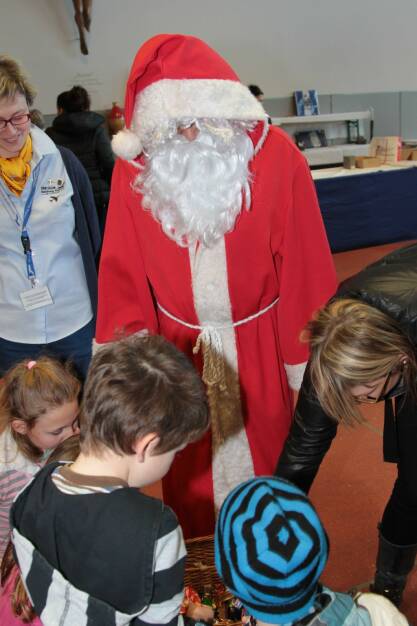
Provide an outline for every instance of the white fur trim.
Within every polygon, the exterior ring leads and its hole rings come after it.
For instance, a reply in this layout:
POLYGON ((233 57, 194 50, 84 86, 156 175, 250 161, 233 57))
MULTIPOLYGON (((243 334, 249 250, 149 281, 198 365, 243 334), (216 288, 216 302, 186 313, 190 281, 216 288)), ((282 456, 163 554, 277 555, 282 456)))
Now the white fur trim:
POLYGON ((300 389, 304 374, 305 369, 308 362, 306 362, 294 365, 284 364, 285 370, 286 370, 287 378, 289 385, 293 390, 297 391, 300 389))
POLYGON ((251 452, 242 414, 238 368, 237 348, 230 301, 225 242, 223 238, 210 248, 199 246, 196 253, 193 248, 189 248, 194 301, 195 308, 201 325, 210 325, 210 321, 226 325, 220 331, 223 347, 223 355, 225 366, 225 377, 226 389, 222 390, 218 385, 209 385, 207 389, 210 410, 212 437, 212 468, 214 501, 216 513, 229 492, 241 482, 255 476, 251 452))
POLYGON ((116 155, 126 160, 132 160, 138 156, 143 150, 139 136, 130 130, 126 129, 121 129, 113 138, 111 143, 113 151, 116 155))
POLYGON ((259 152, 263 145, 265 141, 269 131, 269 123, 268 119, 264 119, 264 125, 262 134, 257 144, 254 149, 254 155, 255 155, 259 152))
POLYGON ((155 139, 167 130, 169 121, 173 119, 189 118, 208 118, 229 119, 247 121, 258 121, 265 120, 267 116, 261 104, 250 92, 247 87, 238 81, 214 79, 184 79, 178 80, 164 79, 151 84, 136 96, 136 102, 132 118, 131 128, 139 137, 145 146, 150 135, 155 139))
MULTIPOLYGON (((102 343, 98 343, 95 338, 93 338, 92 343, 92 355, 94 356, 103 346, 107 345, 108 342, 102 343)), ((145 336, 149 334, 149 332, 147 329, 143 329, 139 331, 138 331, 134 334, 139 337, 141 336, 145 336)))
POLYGON ((94 356, 104 344, 97 343, 96 339, 94 338, 93 337, 92 344, 92 355, 94 356))

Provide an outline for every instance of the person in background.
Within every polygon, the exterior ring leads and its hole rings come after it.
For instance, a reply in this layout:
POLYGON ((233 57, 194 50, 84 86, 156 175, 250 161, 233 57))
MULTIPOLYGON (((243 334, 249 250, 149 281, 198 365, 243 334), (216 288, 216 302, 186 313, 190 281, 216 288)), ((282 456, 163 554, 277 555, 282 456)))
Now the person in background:
MULTIPOLYGON (((360 409, 361 404, 384 403, 383 459, 397 465, 397 478, 379 524, 379 544, 376 562, 376 570, 372 590, 387 597, 399 607, 408 576, 414 566, 417 550, 417 316, 417 245, 395 251, 343 282, 334 298, 318 313, 308 326, 308 333, 311 355, 299 396, 293 423, 275 473, 292 481, 307 492, 337 431, 338 424, 356 425, 364 421, 360 409)), ((336 476, 333 489, 339 488, 336 476)))
POLYGON ((42 112, 38 109, 35 108, 30 110, 30 115, 31 123, 33 124, 42 130, 45 130, 46 126, 46 123, 42 112))
MULTIPOLYGON (((247 86, 249 90, 259 102, 262 102, 264 98, 264 94, 258 85, 251 84, 247 86)), ((272 119, 268 114, 268 123, 272 125, 272 119)))
POLYGON ((248 87, 249 90, 252 94, 258 101, 262 102, 264 97, 264 93, 263 92, 258 85, 253 84, 249 84, 248 87))
POLYGON ((81 385, 68 366, 46 356, 34 361, 24 361, 13 367, 4 377, 0 386, 0 559, 3 554, 10 534, 9 521, 9 513, 14 497, 43 465, 48 454, 63 441, 78 431, 78 401, 81 385))
POLYGON ((293 410, 292 388, 298 388, 308 356, 308 347, 299 341, 299 335, 314 311, 336 290, 336 277, 312 179, 304 157, 284 132, 268 125, 264 109, 221 56, 198 38, 180 35, 156 35, 138 50, 127 84, 125 113, 127 128, 114 136, 113 147, 119 156, 114 171, 105 238, 100 264, 99 309, 96 342, 112 341, 123 332, 130 334, 145 330, 163 335, 193 359, 207 385, 211 412, 211 432, 180 455, 164 481, 164 499, 176 511, 187 537, 208 535, 213 533, 216 511, 231 488, 244 478, 273 472, 278 453, 286 438, 293 410))
POLYGON ((313 505, 301 490, 286 480, 275 477, 260 477, 241 484, 228 495, 220 510, 215 533, 215 562, 217 571, 227 587, 242 603, 249 615, 256 620, 258 626, 278 625, 287 626, 408 626, 407 619, 385 598, 371 593, 360 593, 354 598, 347 594, 333 591, 319 582, 327 561, 329 550, 327 534, 313 505))
POLYGON ((46 132, 56 144, 69 148, 79 159, 84 166, 91 182, 102 235, 103 235, 109 198, 111 178, 114 165, 114 157, 108 135, 104 125, 105 121, 103 116, 90 110, 90 98, 88 92, 81 86, 74 86, 69 91, 59 94, 57 101, 58 116, 54 119, 51 127, 47 128, 46 132))
POLYGON ((163 337, 155 336, 131 336, 103 347, 94 355, 83 392, 80 422, 80 454, 72 465, 48 464, 16 499, 11 510, 12 538, 16 557, 24 583, 34 604, 34 609, 44 626, 91 624, 104 625, 147 624, 181 626, 180 607, 183 599, 185 548, 181 529, 173 512, 160 500, 145 495, 137 489, 158 481, 168 470, 175 456, 189 443, 201 437, 208 425, 208 411, 204 387, 197 372, 187 358, 163 337))
POLYGON ((95 330, 95 316, 97 296, 97 280, 96 259, 100 245, 100 234, 91 186, 85 171, 73 153, 63 148, 58 149, 48 136, 30 122, 30 108, 33 103, 35 92, 18 63, 9 57, 0 56, 0 360, 0 376, 14 364, 25 358, 37 359, 40 354, 46 352, 62 359, 71 358, 81 375, 85 375, 91 356, 91 345, 95 330))

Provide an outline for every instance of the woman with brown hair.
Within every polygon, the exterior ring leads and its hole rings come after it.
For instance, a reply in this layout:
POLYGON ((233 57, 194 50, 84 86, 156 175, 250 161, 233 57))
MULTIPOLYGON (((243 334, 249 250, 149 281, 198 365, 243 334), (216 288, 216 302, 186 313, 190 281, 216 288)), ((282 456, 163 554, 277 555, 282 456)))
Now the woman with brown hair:
POLYGON ((299 397, 291 430, 278 463, 276 474, 288 478, 306 491, 310 488, 323 458, 336 434, 338 423, 353 425, 363 421, 360 404, 385 402, 383 450, 385 461, 396 463, 398 472, 394 487, 379 524, 379 543, 373 591, 384 595, 399 606, 408 576, 413 567, 417 551, 417 340, 417 244, 390 254, 367 268, 341 285, 336 296, 317 315, 308 328, 311 356, 299 397))

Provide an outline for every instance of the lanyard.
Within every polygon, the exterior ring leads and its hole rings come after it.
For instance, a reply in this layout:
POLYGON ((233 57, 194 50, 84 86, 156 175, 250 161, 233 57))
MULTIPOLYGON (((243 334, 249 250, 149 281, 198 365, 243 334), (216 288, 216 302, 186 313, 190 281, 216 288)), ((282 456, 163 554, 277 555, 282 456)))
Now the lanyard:
POLYGON ((33 259, 29 234, 27 229, 27 225, 31 214, 33 202, 39 175, 40 168, 38 165, 33 172, 32 186, 24 207, 23 220, 22 226, 20 226, 20 221, 19 216, 14 205, 0 185, 0 191, 5 203, 5 208, 13 222, 14 222, 20 231, 21 228, 21 241, 26 260, 27 273, 28 279, 31 281, 33 288, 36 284, 36 274, 33 259))
MULTIPOLYGON (((37 167, 33 174, 32 186, 24 207, 23 220, 21 234, 21 242, 26 259, 27 275, 32 284, 33 288, 36 284, 36 273, 34 265, 29 234, 27 229, 27 225, 30 217, 39 174, 39 167, 37 167)), ((16 221, 18 225, 18 216, 16 221)))

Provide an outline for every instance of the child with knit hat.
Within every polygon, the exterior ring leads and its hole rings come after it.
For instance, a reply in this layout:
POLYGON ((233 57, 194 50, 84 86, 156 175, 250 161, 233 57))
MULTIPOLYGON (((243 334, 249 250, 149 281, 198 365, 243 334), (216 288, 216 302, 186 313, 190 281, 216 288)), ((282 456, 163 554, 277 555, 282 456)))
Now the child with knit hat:
POLYGON ((275 477, 258 477, 242 483, 227 496, 220 510, 215 532, 215 556, 217 570, 231 592, 240 599, 246 610, 260 625, 337 626, 407 626, 407 619, 385 598, 371 593, 359 594, 354 600, 349 594, 332 591, 320 584, 319 579, 327 562, 329 546, 327 535, 313 506, 304 492, 285 480, 275 477))

